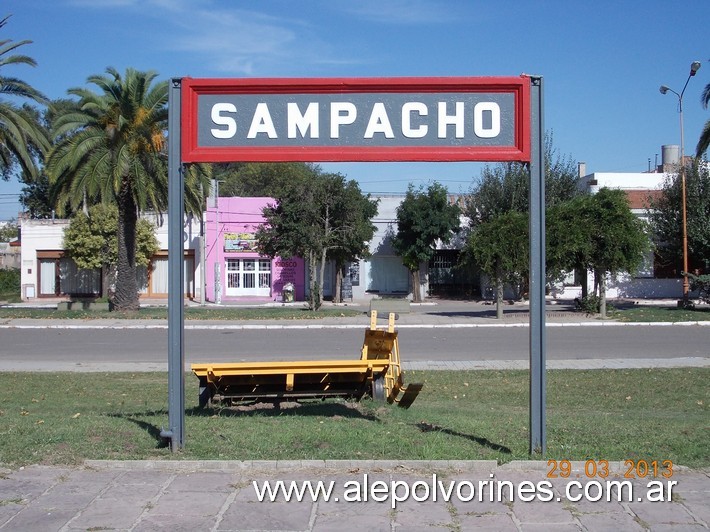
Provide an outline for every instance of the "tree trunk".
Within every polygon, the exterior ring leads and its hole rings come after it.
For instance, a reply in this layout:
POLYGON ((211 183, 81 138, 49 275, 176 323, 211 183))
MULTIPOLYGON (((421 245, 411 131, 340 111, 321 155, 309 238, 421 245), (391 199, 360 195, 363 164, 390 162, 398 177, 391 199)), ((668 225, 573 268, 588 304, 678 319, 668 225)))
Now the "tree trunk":
POLYGON ((581 294, 582 300, 588 296, 588 271, 586 267, 581 269, 580 273, 581 283, 581 294))
POLYGON ((502 319, 504 314, 503 307, 503 291, 504 289, 501 268, 498 265, 496 268, 496 275, 495 279, 496 285, 496 315, 497 319, 502 319))
POLYGON ((600 313, 602 319, 606 319, 606 277, 603 272, 598 272, 597 275, 599 287, 600 313))
POLYGON ((411 271, 412 279, 413 302, 417 303, 421 303, 421 291, 420 280, 419 269, 411 271))
POLYGON ((110 294, 110 273, 111 267, 105 263, 101 268, 101 297, 108 298, 110 294))
POLYGON ((333 303, 342 303, 342 299, 341 295, 343 274, 343 266, 336 263, 335 292, 333 296, 333 303))
POLYGON ((317 280, 317 267, 316 256, 313 251, 309 251, 309 310, 316 311, 320 306, 320 292, 317 280))
POLYGON ((326 264, 327 251, 325 248, 322 252, 320 263, 320 272, 318 286, 319 291, 318 298, 319 303, 318 308, 319 308, 323 301, 324 285, 325 272, 324 272, 326 264))
POLYGON ((116 289, 114 297, 114 308, 119 311, 134 311, 139 309, 139 301, 136 277, 136 265, 135 261, 136 249, 136 235, 137 211, 130 185, 124 181, 122 184, 118 199, 118 222, 117 235, 118 247, 116 289))

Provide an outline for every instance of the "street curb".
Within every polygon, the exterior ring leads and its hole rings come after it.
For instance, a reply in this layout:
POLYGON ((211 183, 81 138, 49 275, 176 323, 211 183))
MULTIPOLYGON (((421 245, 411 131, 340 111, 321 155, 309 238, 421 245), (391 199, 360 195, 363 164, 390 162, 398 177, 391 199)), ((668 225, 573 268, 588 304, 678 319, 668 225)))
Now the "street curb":
MULTIPOLYGON (((183 330, 312 330, 335 329, 362 329, 366 326, 360 324, 306 324, 302 325, 250 324, 226 324, 222 325, 210 324, 185 324, 183 330)), ((168 324, 102 324, 94 323, 70 324, 45 324, 16 324, 10 323, 0 324, 0 329, 67 329, 107 329, 120 330, 145 329, 168 330, 168 324)), ((548 322, 545 327, 555 328, 562 327, 617 327, 621 326, 642 327, 675 327, 710 326, 710 321, 672 322, 613 322, 609 321, 569 322, 548 322)), ((518 323, 466 323, 444 324, 397 324, 396 329, 454 329, 477 328, 524 328, 529 327, 528 321, 518 323)))
MULTIPOLYGON (((85 460, 84 467, 95 469, 128 470, 183 471, 241 471, 248 470, 291 471, 295 469, 324 470, 345 470, 352 472, 363 470, 410 470, 414 471, 427 470, 491 471, 500 467, 496 460, 249 460, 245 461, 231 460, 124 460, 85 460)), ((540 468, 545 463, 541 462, 540 468)))
MULTIPOLYGON (((88 469, 147 471, 145 470, 184 472, 213 471, 291 471, 300 469, 317 470, 345 470, 353 474, 364 470, 375 471, 420 471, 445 470, 491 472, 496 470, 509 471, 549 471, 551 466, 549 460, 515 460, 500 464, 495 460, 250 460, 244 461, 232 460, 84 460, 83 465, 88 469)), ((622 473, 628 469, 627 461, 622 460, 616 461, 608 460, 609 473, 622 473)), ((570 462, 572 472, 583 472, 588 461, 575 460, 570 462)), ((673 463, 673 469, 677 471, 691 471, 689 467, 673 463)))
MULTIPOLYGON (((710 357, 683 357, 667 359, 626 359, 622 358, 604 359, 579 359, 547 360, 546 370, 594 370, 702 368, 710 368, 710 357)), ((168 362, 111 362, 93 363, 89 362, 63 363, 44 362, 40 369, 34 362, 0 360, 0 372, 31 372, 35 373, 60 372, 87 373, 107 373, 128 372, 135 373, 168 371, 168 362)), ((423 361, 406 361, 401 364, 404 371, 490 371, 529 370, 529 360, 475 360, 423 361)), ((190 364, 186 362, 184 372, 191 373, 190 364)))

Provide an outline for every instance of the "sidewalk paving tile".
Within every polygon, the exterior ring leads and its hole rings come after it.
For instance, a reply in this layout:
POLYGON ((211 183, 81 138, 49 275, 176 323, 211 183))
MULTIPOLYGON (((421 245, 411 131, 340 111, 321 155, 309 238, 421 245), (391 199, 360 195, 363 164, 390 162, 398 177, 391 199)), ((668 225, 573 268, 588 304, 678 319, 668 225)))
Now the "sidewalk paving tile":
POLYGON ((459 514, 458 519, 462 530, 489 530, 499 532, 517 532, 518 528, 510 513, 494 514, 463 514, 459 514))
POLYGON ((310 502, 306 503, 287 502, 276 502, 267 504, 256 502, 235 501, 226 510, 219 525, 219 530, 309 530, 314 504, 310 502))
POLYGON ((456 512, 445 503, 441 502, 418 502, 411 499, 397 505, 395 517, 395 527, 402 527, 406 529, 411 529, 411 527, 444 527, 453 528, 455 524, 454 514, 456 512))
POLYGON ((627 504, 630 509, 642 522, 658 524, 676 525, 696 525, 698 523, 682 504, 678 504, 665 502, 637 502, 627 504))
POLYGON ((389 504, 372 502, 356 504, 341 502, 319 502, 313 530, 317 532, 349 530, 385 531, 391 532, 392 528, 391 520, 393 513, 389 504))
POLYGON ((637 520, 626 512, 622 512, 606 513, 582 513, 577 516, 578 520, 588 532, 606 532, 612 530, 618 530, 631 532, 636 531, 642 531, 646 529, 640 525, 637 520))
POLYGON ((119 499, 96 499, 80 512, 68 524, 69 528, 84 530, 130 529, 144 511, 145 500, 151 500, 146 497, 136 497, 119 499))

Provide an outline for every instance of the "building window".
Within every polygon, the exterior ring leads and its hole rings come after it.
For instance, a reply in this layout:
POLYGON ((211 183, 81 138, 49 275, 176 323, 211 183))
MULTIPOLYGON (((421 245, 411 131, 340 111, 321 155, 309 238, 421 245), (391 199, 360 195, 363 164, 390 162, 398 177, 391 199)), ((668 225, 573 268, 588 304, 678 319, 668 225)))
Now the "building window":
POLYGON ((259 259, 258 266, 259 274, 259 289, 270 289, 271 285, 271 261, 268 259, 259 259))
POLYGON ((87 270, 78 268, 74 261, 67 257, 63 257, 61 252, 47 252, 39 251, 38 256, 39 297, 55 297, 64 295, 73 296, 95 297, 101 295, 101 269, 96 269, 87 270))
POLYGON ((226 277, 227 283, 225 295, 230 296, 270 296, 271 292, 271 263, 270 259, 245 259, 229 258, 226 261, 226 277))
MULTIPOLYGON (((152 257, 148 268, 141 266, 137 267, 137 280, 141 296, 149 298, 151 297, 162 298, 168 296, 169 262, 166 251, 161 251, 152 257)), ((183 277, 185 289, 184 295, 188 298, 195 298, 195 259, 193 250, 186 250, 184 253, 183 266, 183 277)))

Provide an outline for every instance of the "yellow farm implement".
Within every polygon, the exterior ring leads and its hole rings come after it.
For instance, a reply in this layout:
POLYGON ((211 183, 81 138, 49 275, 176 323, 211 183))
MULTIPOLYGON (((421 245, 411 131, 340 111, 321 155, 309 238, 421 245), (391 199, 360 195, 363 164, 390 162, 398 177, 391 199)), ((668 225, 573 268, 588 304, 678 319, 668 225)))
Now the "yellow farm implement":
POLYGON ((199 403, 202 408, 214 402, 264 401, 273 402, 311 398, 345 397, 359 400, 366 395, 408 409, 424 385, 417 383, 404 387, 397 334, 394 328, 395 315, 390 312, 387 329, 377 329, 377 311, 371 311, 370 328, 365 331, 365 337, 359 360, 337 360, 281 362, 201 363, 192 364, 191 369, 199 380, 199 403))

